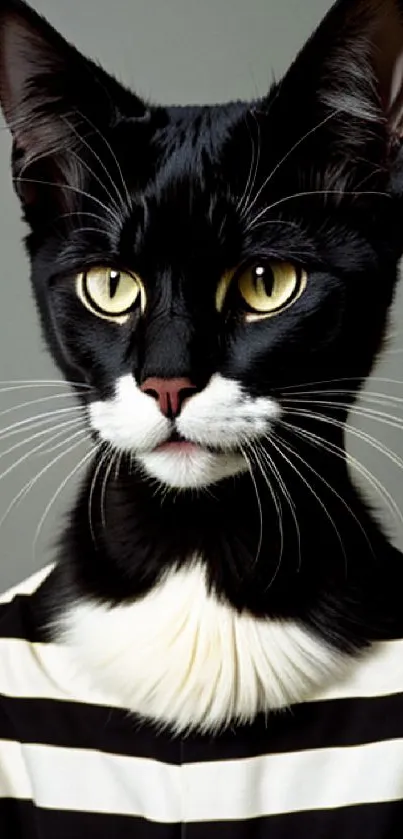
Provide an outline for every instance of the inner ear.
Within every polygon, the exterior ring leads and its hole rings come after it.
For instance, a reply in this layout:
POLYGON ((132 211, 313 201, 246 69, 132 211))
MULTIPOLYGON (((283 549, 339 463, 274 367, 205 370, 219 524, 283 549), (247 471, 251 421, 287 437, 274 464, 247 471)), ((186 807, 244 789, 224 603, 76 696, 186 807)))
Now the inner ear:
POLYGON ((40 201, 44 209, 47 205, 69 210, 76 189, 80 188, 80 177, 74 153, 78 145, 78 133, 74 125, 72 94, 76 93, 78 104, 89 82, 88 63, 42 17, 20 0, 5 0, 0 7, 0 96, 2 108, 13 137, 13 171, 16 191, 23 204, 28 206, 40 201))
POLYGON ((339 0, 332 7, 316 31, 302 50, 283 80, 281 89, 297 100, 296 106, 299 118, 303 121, 305 111, 309 122, 309 110, 321 104, 325 106, 324 118, 334 112, 339 128, 340 141, 347 146, 365 141, 372 131, 370 123, 377 124, 379 131, 384 130, 393 137, 403 137, 403 0, 339 0), (367 134, 365 123, 370 130, 367 134))
POLYGON ((57 140, 61 140, 62 126, 54 124, 60 110, 67 65, 70 65, 72 75, 77 59, 75 50, 40 16, 24 3, 17 0, 1 3, 0 14, 0 95, 2 108, 16 144, 21 151, 38 154, 54 147, 57 140))
POLYGON ((374 34, 374 58, 375 76, 378 81, 380 95, 382 106, 387 118, 391 133, 401 139, 403 135, 403 8, 401 3, 396 0, 383 0, 379 7, 374 34))
POLYGON ((335 5, 316 34, 316 38, 326 50, 327 39, 327 55, 323 68, 328 90, 324 90, 324 100, 340 111, 378 123, 383 121, 390 135, 395 138, 403 136, 403 0, 340 0, 335 5))
POLYGON ((28 205, 40 201, 43 208, 69 208, 81 189, 86 155, 91 157, 90 168, 96 170, 98 164, 102 168, 101 157, 107 147, 106 140, 98 153, 92 149, 99 137, 105 137, 122 117, 142 118, 147 109, 143 102, 129 92, 91 60, 84 57, 45 20, 22 0, 0 0, 0 95, 1 105, 13 137, 13 167, 17 192, 23 203, 28 205))

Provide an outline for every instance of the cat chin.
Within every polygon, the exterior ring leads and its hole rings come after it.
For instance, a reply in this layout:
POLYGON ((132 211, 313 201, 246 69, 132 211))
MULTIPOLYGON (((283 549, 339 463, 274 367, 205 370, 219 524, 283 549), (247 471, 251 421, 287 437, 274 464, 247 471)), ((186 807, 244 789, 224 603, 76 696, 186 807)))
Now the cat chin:
POLYGON ((248 466, 242 455, 237 453, 212 453, 200 447, 193 447, 189 450, 157 451, 137 456, 137 459, 147 476, 157 480, 166 486, 176 489, 201 489, 224 479, 232 477, 248 470, 248 466))
POLYGON ((320 691, 347 672, 351 666, 351 657, 336 650, 294 621, 259 619, 248 613, 239 613, 207 588, 204 566, 196 560, 187 567, 169 574, 146 596, 133 603, 113 607, 87 598, 73 604, 58 618, 54 626, 55 638, 70 649, 78 673, 83 673, 104 700, 156 721, 160 727, 169 727, 178 733, 194 730, 213 732, 234 722, 250 722, 258 713, 287 707, 296 702, 314 699, 320 691))

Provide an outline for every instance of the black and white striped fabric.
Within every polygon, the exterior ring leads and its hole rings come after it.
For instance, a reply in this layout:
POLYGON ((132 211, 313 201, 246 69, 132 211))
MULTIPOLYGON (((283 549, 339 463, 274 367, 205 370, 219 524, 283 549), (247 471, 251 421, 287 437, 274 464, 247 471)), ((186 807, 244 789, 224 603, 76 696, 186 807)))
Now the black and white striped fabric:
POLYGON ((379 643, 356 666, 353 674, 343 684, 310 702, 256 721, 253 726, 227 731, 216 738, 201 735, 177 740, 129 716, 124 708, 110 707, 76 672, 64 649, 41 640, 36 620, 37 590, 48 569, 3 597, 0 602, 0 839, 170 839, 330 839, 403 839, 403 639, 379 643))

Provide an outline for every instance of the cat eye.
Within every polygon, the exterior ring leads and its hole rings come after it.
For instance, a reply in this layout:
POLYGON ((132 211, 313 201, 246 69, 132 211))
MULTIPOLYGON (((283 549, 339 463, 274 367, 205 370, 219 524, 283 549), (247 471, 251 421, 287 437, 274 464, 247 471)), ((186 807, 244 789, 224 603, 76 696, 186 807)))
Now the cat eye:
POLYGON ((102 318, 123 323, 127 320, 135 306, 140 305, 142 312, 145 307, 145 292, 142 284, 138 277, 128 273, 115 270, 109 267, 95 267, 86 272, 80 274, 77 279, 77 293, 82 303, 96 315, 102 318))
POLYGON ((243 310, 246 321, 251 322, 261 320, 276 315, 290 306, 297 300, 306 288, 307 280, 306 272, 290 263, 284 262, 271 262, 251 266, 237 276, 227 274, 222 279, 217 292, 216 303, 218 311, 222 311, 227 296, 227 292, 231 289, 235 295, 232 299, 236 308, 243 310))

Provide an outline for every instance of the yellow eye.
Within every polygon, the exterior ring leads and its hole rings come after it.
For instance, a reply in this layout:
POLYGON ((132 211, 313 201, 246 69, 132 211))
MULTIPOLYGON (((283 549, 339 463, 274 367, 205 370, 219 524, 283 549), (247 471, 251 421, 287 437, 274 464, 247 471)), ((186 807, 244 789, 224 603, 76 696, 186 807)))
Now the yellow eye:
POLYGON ((78 296, 83 304, 96 315, 102 318, 123 323, 128 319, 135 305, 140 304, 143 312, 146 300, 144 288, 138 277, 127 273, 118 271, 108 267, 96 267, 78 276, 76 288, 78 296))
POLYGON ((307 278, 305 273, 289 263, 282 262, 274 263, 252 267, 243 273, 238 280, 238 289, 243 300, 247 305, 246 320, 252 321, 264 318, 275 314, 291 305, 305 290, 307 278))
MULTIPOLYGON (((307 284, 307 276, 305 272, 289 263, 283 262, 271 262, 253 266, 244 271, 235 281, 245 315, 245 319, 250 322, 264 319, 275 315, 287 308, 298 299, 305 289, 307 284)), ((232 283, 233 274, 226 274, 222 279, 217 292, 216 302, 218 311, 222 310, 227 292, 232 283)))

